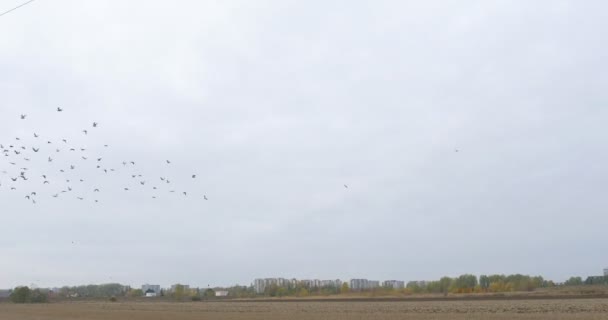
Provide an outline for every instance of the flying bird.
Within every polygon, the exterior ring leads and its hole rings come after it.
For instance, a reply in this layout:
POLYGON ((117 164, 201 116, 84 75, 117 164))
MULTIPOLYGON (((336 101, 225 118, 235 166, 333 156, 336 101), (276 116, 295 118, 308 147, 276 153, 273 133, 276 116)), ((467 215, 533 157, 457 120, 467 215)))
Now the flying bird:
POLYGON ((82 130, 82 131, 86 136, 88 133, 88 131, 86 130, 82 130))
POLYGON ((98 123, 97 122, 93 122, 93 126, 95 129, 98 125, 98 123))
POLYGON ((61 112, 64 110, 62 108, 58 107, 57 110, 57 112, 61 112))
POLYGON ((26 119, 27 115, 23 114, 21 114, 20 117, 22 120, 26 119))

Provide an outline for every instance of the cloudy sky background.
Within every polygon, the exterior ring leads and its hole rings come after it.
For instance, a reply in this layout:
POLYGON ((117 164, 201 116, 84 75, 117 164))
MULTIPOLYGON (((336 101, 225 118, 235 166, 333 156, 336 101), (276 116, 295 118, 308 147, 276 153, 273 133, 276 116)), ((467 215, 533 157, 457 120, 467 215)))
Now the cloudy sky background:
MULTIPOLYGON (((185 283, 194 286, 248 284, 256 277, 351 278, 422 280, 462 274, 525 273, 562 281, 572 275, 598 275, 608 264, 605 255, 608 241, 605 186, 608 181, 607 76, 608 4, 602 1, 100 1, 38 0, 0 18, 0 143, 42 147, 28 162, 13 156, 0 158, 0 229, 0 288, 33 283, 43 286, 117 282, 135 285, 185 283), (86 147, 86 162, 60 144, 63 137, 74 147, 86 147), (29 167, 27 182, 11 182, 21 164, 29 167), (66 188, 66 174, 74 191, 52 199, 51 194, 66 188), (104 167, 117 170, 105 175, 92 162, 100 156, 104 167), (30 191, 38 191, 36 206, 23 198, 30 191), (130 174, 142 174, 147 186, 141 188, 130 174), (61 175, 57 170, 75 164, 77 169, 61 175), (42 186, 41 173, 49 175, 52 184, 42 186), (172 186, 162 185, 159 176, 171 177, 172 186), (120 162, 134 160, 137 166, 123 166, 120 162)), ((1 0, 0 12, 22 2, 1 0)))

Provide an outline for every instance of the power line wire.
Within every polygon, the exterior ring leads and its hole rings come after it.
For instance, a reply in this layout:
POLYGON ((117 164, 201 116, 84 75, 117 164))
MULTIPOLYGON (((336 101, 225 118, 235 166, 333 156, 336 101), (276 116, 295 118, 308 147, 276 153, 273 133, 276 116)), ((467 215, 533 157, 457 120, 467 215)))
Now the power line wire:
POLYGON ((21 4, 20 5, 9 10, 2 13, 0 13, 0 17, 15 10, 28 4, 36 0, 30 0, 26 2, 21 4))

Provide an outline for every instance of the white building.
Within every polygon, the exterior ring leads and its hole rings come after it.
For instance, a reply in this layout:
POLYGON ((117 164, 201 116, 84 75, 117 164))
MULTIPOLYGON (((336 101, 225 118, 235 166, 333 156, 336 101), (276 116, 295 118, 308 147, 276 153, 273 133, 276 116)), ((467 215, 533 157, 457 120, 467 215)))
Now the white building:
POLYGON ((254 290, 257 294, 261 294, 265 292, 267 287, 274 286, 286 288, 296 288, 299 283, 302 286, 310 289, 328 287, 334 287, 338 288, 342 285, 342 281, 338 279, 336 280, 330 280, 308 279, 298 281, 297 279, 273 278, 259 278, 254 280, 253 284, 254 290))
POLYGON ((383 287, 385 287, 395 289, 402 289, 406 286, 405 285, 404 281, 392 280, 387 280, 383 282, 383 287))
POLYGON ((265 280, 266 279, 255 279, 253 284, 254 290, 257 294, 265 293, 264 292, 266 287, 265 280))
POLYGON ((361 279, 351 279, 350 284, 350 289, 354 291, 368 290, 378 288, 380 287, 380 281, 375 280, 361 279))
POLYGON ((258 294, 264 293, 267 287, 273 286, 282 287, 286 287, 295 286, 296 281, 295 279, 275 278, 267 278, 263 279, 255 279, 253 284, 255 292, 258 294))
POLYGON ((144 294, 144 296, 149 297, 153 297, 162 295, 161 294, 161 290, 160 285, 153 285, 146 284, 142 285, 142 290, 144 294))
POLYGON ((368 287, 369 285, 368 289, 370 289, 379 288, 380 286, 380 281, 373 280, 369 280, 368 283, 368 287))
POLYGON ((356 291, 365 290, 369 288, 369 280, 365 279, 351 279, 350 282, 350 289, 354 291, 356 291))
POLYGON ((339 279, 335 279, 337 280, 322 280, 321 283, 321 287, 327 287, 340 288, 342 285, 342 281, 339 279))
POLYGON ((224 297, 228 296, 229 292, 225 290, 217 290, 219 291, 215 291, 215 296, 218 297, 224 297))

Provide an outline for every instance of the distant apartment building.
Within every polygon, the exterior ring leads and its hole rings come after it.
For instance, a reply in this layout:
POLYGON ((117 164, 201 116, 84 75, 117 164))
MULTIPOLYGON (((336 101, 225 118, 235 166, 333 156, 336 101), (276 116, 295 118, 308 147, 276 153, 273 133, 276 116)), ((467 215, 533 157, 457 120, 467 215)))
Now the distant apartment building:
POLYGON ((253 286, 255 293, 260 294, 264 292, 266 287, 265 283, 265 279, 255 279, 253 283, 253 286))
POLYGON ((603 272, 605 277, 608 277, 608 267, 606 268, 604 268, 603 272))
POLYGON ((367 290, 369 287, 369 280, 365 279, 351 279, 350 282, 350 289, 354 291, 356 291, 367 290))
POLYGON ((320 285, 321 287, 325 287, 340 288, 342 285, 342 281, 339 279, 335 279, 337 280, 321 280, 320 285))
POLYGON ((406 286, 405 285, 404 281, 392 280, 387 280, 383 282, 383 287, 390 288, 398 290, 398 289, 402 289, 406 286))
POLYGON ((338 279, 334 280, 305 279, 299 281, 296 279, 274 278, 259 278, 254 280, 253 284, 254 290, 257 294, 261 294, 265 292, 268 287, 274 286, 288 288, 294 288, 299 285, 311 289, 317 288, 332 287, 338 288, 342 285, 342 281, 338 279))
POLYGON ((380 281, 364 279, 351 279, 350 282, 350 289, 354 291, 368 290, 378 288, 380 287, 380 281))
POLYGON ((254 288, 254 291, 258 294, 264 293, 267 287, 275 286, 280 287, 295 287, 297 281, 296 279, 274 278, 267 278, 263 279, 255 279, 253 284, 254 288))
POLYGON ((153 297, 162 295, 161 294, 161 289, 160 285, 153 285, 146 284, 142 285, 142 291, 145 297, 153 297))

